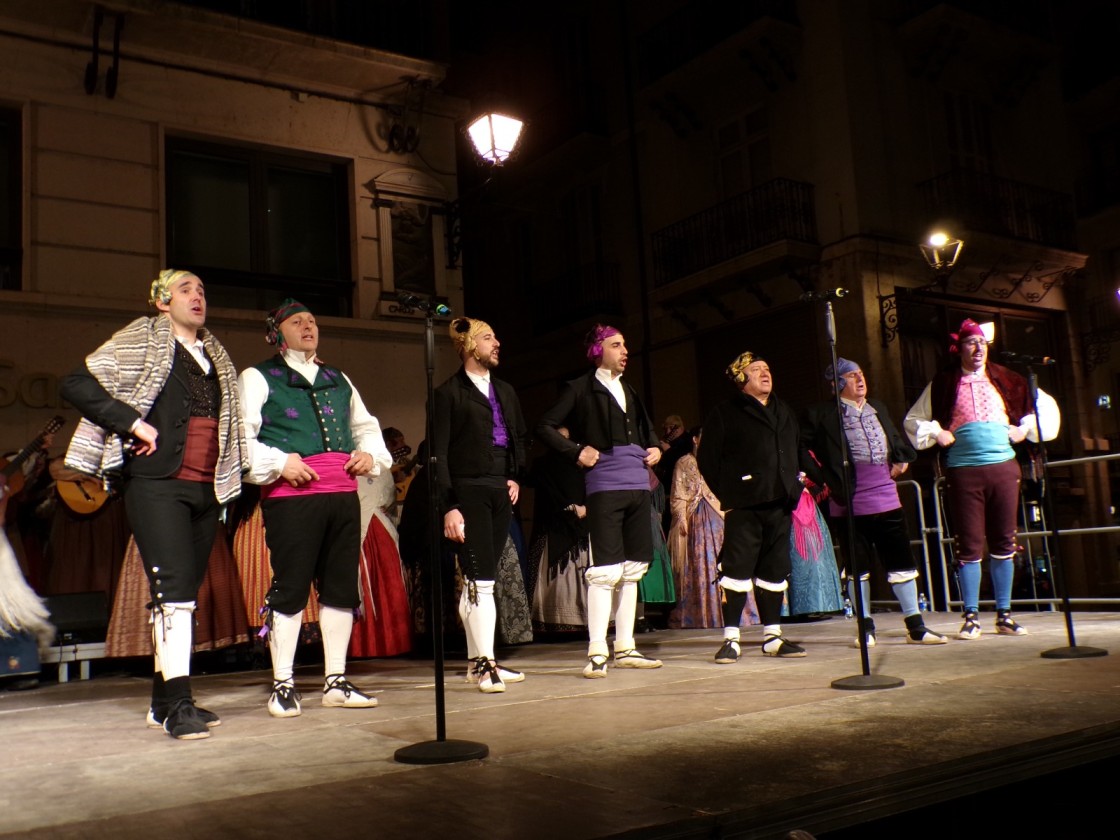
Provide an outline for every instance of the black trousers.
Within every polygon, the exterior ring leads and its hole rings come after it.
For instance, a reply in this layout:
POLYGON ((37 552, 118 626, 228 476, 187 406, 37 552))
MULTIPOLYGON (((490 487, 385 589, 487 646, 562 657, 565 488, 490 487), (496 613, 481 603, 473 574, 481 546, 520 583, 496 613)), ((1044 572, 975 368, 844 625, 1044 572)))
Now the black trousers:
POLYGON ((219 506, 212 483, 167 479, 130 478, 125 485, 124 498, 128 519, 147 572, 153 604, 195 601, 206 570, 217 527, 219 506))
MULTIPOLYGON (((877 553, 886 572, 913 571, 917 569, 903 510, 898 509, 877 514, 854 516, 854 546, 856 555, 852 564, 853 573, 860 576, 868 573, 873 549, 877 553)), ((844 555, 848 553, 847 516, 835 517, 829 516, 829 525, 844 555)))
POLYGON ((717 560, 721 576, 737 580, 759 579, 775 584, 780 584, 788 579, 791 571, 790 544, 791 515, 783 504, 762 508, 729 510, 725 516, 725 539, 717 560))
POLYGON ((644 490, 619 490, 593 493, 586 498, 587 520, 590 536, 592 564, 596 566, 616 565, 626 561, 652 563, 653 555, 653 546, 651 516, 651 493, 644 490))
POLYGON ((495 580, 498 562, 509 535, 512 512, 508 486, 502 478, 500 487, 496 479, 485 483, 453 483, 454 490, 465 525, 465 542, 460 552, 460 564, 464 575, 471 580, 495 580))
POLYGON ((269 607, 291 616, 300 612, 306 607, 312 583, 316 585, 320 604, 343 610, 355 609, 359 604, 358 574, 361 546, 361 514, 357 492, 340 492, 265 499, 261 503, 273 573, 272 584, 266 599, 269 607))

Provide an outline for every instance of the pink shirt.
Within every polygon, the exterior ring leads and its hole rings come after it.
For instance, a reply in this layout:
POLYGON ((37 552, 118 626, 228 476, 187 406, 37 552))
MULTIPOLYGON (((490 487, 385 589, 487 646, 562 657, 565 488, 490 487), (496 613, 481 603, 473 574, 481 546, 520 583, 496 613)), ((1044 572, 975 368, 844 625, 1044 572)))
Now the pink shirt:
POLYGON ((1006 426, 1009 422, 1006 408, 1000 395, 986 375, 986 371, 982 370, 976 373, 962 373, 951 417, 949 429, 954 432, 963 425, 976 422, 990 422, 1006 426))

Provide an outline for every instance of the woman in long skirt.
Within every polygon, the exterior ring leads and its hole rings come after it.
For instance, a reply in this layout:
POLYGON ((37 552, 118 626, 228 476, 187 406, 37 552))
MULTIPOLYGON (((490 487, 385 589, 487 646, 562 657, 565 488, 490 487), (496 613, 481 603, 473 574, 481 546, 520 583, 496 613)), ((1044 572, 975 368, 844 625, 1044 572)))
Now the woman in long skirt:
MULTIPOLYGON (((669 617, 669 626, 675 628, 718 628, 723 626, 720 590, 718 586, 717 558, 724 540, 724 515, 719 502, 700 474, 693 451, 681 457, 676 464, 670 501, 674 521, 668 539, 679 601, 669 617)), ((749 593, 743 619, 749 624, 759 624, 759 619, 753 593, 749 593)), ((700 443, 700 427, 696 427, 690 431, 694 448, 700 443)))

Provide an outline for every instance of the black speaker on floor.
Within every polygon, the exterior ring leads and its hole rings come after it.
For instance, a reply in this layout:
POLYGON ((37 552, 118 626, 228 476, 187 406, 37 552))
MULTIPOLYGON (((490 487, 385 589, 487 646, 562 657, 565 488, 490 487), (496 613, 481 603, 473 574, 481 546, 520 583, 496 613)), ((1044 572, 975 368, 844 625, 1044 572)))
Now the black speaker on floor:
POLYGON ((109 620, 109 610, 107 594, 102 591, 45 596, 43 600, 50 612, 50 621, 58 630, 57 642, 65 644, 74 644, 100 642, 105 641, 109 620))

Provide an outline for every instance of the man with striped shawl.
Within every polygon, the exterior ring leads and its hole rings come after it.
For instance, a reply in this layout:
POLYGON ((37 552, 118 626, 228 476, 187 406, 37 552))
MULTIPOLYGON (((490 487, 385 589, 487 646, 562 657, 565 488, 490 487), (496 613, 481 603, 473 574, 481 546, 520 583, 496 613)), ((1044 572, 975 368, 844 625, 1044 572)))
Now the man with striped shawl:
POLYGON ((221 344, 205 329, 206 301, 202 280, 188 271, 162 270, 151 286, 150 302, 159 314, 137 319, 115 334, 63 380, 61 394, 83 414, 64 461, 68 467, 107 479, 123 478, 126 511, 150 582, 155 663, 149 725, 162 728, 175 739, 205 739, 220 722, 218 715, 194 705, 189 676, 195 604, 215 535, 220 507, 240 494, 242 465, 247 462, 235 367, 221 344))

